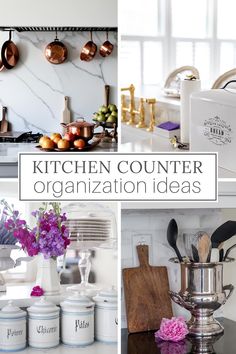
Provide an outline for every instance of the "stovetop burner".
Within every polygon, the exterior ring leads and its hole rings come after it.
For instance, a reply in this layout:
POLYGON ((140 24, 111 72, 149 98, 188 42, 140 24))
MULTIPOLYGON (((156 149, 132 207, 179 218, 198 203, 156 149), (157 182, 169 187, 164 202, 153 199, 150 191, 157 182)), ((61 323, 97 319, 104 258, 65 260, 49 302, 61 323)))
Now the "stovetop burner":
POLYGON ((15 143, 37 143, 42 135, 41 133, 32 133, 32 131, 28 131, 30 132, 24 132, 20 133, 18 132, 6 133, 0 134, 0 142, 15 143))

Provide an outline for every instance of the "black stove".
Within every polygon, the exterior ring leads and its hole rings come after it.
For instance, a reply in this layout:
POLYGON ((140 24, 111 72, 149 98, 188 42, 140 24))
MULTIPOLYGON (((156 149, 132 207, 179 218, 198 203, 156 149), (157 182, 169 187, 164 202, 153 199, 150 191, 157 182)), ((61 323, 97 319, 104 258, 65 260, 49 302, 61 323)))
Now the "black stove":
POLYGON ((42 135, 41 133, 32 133, 32 131, 28 131, 30 132, 14 132, 0 133, 0 142, 15 143, 37 143, 42 135))

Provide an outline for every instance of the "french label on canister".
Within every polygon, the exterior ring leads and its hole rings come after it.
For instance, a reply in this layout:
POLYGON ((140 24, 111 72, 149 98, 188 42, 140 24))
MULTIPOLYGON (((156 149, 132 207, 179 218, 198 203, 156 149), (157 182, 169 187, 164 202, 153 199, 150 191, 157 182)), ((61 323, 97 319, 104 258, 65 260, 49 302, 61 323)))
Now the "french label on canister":
POLYGON ((90 324, 89 321, 82 320, 76 319, 75 322, 75 331, 78 332, 79 330, 89 328, 90 324))
POLYGON ((0 339, 0 349, 3 350, 19 350, 24 348, 26 344, 26 322, 21 320, 18 324, 16 320, 16 323, 6 324, 8 323, 3 323, 0 327, 1 334, 0 339))
POLYGON ((18 329, 18 330, 16 329, 8 328, 6 329, 7 333, 7 337, 6 335, 7 340, 11 340, 13 337, 22 336, 23 334, 23 329, 18 329))
POLYGON ((78 315, 66 314, 66 311, 62 316, 62 342, 65 344, 79 346, 87 345, 93 343, 94 339, 94 314, 92 313, 85 315, 78 315))
POLYGON ((59 344, 59 318, 56 318, 48 320, 29 319, 29 345, 34 347, 41 348, 48 348, 56 346, 59 344))
POLYGON ((36 327, 36 330, 38 334, 46 335, 52 333, 56 333, 58 331, 58 327, 57 326, 49 327, 42 325, 40 325, 36 327))

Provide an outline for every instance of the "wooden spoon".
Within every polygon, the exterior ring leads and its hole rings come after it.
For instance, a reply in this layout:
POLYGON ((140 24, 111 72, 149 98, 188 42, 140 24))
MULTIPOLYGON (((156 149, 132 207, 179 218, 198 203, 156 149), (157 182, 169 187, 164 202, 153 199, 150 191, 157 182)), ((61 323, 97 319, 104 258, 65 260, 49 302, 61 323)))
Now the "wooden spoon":
POLYGON ((211 248, 211 240, 209 235, 205 233, 201 235, 198 242, 198 248, 199 262, 202 263, 206 263, 208 258, 209 253, 211 248))

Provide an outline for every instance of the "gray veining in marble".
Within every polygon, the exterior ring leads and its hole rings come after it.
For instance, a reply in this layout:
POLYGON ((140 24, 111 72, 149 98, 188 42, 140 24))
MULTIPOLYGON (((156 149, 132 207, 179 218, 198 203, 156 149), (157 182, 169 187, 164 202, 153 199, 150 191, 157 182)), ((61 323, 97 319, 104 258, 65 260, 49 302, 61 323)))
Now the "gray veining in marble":
MULTIPOLYGON (((117 35, 113 32, 109 32, 109 40, 115 45, 114 50, 110 57, 102 58, 97 51, 94 61, 88 62, 82 62, 79 57, 82 47, 90 38, 89 32, 70 32, 58 33, 59 40, 62 40, 68 49, 68 59, 65 63, 58 65, 54 65, 48 62, 44 56, 44 50, 47 44, 55 39, 55 33, 51 32, 23 32, 22 34, 14 33, 13 40, 18 46, 20 54, 20 59, 17 65, 14 69, 0 72, 0 106, 8 106, 8 119, 11 123, 14 130, 31 130, 34 132, 46 132, 61 131, 60 124, 62 113, 64 106, 64 96, 69 96, 73 120, 81 116, 90 122, 92 119, 92 115, 104 102, 104 85, 108 83, 111 87, 110 102, 117 103, 117 35)), ((103 32, 95 32, 92 37, 98 48, 106 39, 106 34, 103 32)), ((8 39, 8 33, 1 33, 0 46, 8 39)))

